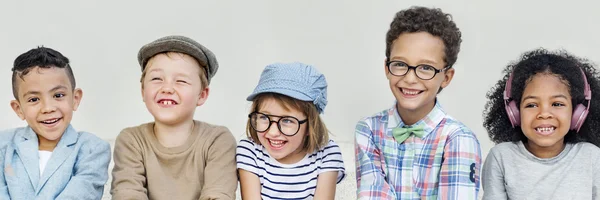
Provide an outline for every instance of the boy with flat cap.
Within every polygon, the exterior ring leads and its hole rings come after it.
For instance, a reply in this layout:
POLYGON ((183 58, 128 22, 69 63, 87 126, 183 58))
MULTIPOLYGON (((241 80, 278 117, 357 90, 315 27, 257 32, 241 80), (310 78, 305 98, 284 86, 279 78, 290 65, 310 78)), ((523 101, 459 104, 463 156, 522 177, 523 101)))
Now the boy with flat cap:
POLYGON ((236 142, 230 131, 225 127, 210 124, 193 119, 195 108, 204 104, 208 97, 210 81, 218 69, 218 64, 214 55, 209 49, 189 38, 181 36, 168 36, 156 40, 142 47, 138 54, 138 61, 142 69, 141 86, 143 100, 147 108, 154 118, 153 122, 123 129, 116 139, 114 150, 114 163, 111 193, 114 199, 201 199, 234 199, 237 186, 236 164, 235 160, 236 142))

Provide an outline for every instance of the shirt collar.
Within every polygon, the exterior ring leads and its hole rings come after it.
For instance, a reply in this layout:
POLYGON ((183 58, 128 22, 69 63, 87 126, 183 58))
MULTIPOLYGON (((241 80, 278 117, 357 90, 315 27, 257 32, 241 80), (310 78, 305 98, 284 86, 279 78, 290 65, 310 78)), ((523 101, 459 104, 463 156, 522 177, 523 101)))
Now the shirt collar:
MULTIPOLYGON (((434 130, 442 121, 447 115, 437 100, 432 110, 423 118, 414 124, 413 126, 424 125, 424 133, 425 133, 424 137, 434 130)), ((392 129, 398 127, 402 127, 405 125, 400 116, 397 110, 396 102, 393 107, 388 110, 388 121, 387 128, 392 129)))

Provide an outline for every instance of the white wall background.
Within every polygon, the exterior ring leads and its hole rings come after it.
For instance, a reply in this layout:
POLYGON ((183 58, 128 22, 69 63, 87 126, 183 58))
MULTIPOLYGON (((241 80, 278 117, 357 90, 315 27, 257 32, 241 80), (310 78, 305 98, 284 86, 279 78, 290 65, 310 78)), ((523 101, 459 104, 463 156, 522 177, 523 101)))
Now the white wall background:
POLYGON ((355 123, 361 118, 390 107, 394 101, 386 81, 383 68, 386 32, 395 13, 412 5, 436 6, 452 14, 463 35, 463 42, 456 67, 456 75, 450 86, 441 93, 439 98, 447 111, 473 129, 481 142, 484 159, 492 145, 482 125, 482 112, 486 101, 485 94, 500 77, 504 66, 525 51, 540 46, 552 49, 562 48, 595 61, 600 61, 600 33, 598 4, 591 1, 504 0, 491 2, 470 0, 368 1, 234 1, 230 0, 208 1, 146 1, 66 0, 62 1, 0 1, 0 78, 0 129, 27 125, 14 114, 9 105, 12 98, 10 77, 13 61, 20 54, 41 44, 58 50, 71 59, 78 86, 84 90, 83 101, 72 122, 76 129, 92 132, 105 139, 113 139, 125 127, 138 125, 152 120, 141 99, 139 79, 141 73, 136 57, 139 48, 150 41, 169 34, 179 34, 191 37, 208 47, 216 54, 220 67, 211 84, 211 93, 207 103, 196 110, 196 119, 227 126, 239 138, 243 136, 249 103, 244 99, 252 91, 264 66, 270 63, 298 61, 316 65, 321 72, 325 74, 329 84, 329 103, 323 115, 337 142, 352 143, 355 123))

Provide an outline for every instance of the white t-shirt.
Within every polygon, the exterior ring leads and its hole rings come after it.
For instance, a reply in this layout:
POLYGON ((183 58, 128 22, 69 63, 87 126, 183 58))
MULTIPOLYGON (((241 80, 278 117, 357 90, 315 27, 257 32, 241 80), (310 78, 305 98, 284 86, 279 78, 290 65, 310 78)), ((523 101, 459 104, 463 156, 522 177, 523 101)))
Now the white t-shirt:
POLYGON ((40 176, 42 175, 46 165, 48 161, 51 157, 52 153, 51 151, 39 151, 39 162, 40 176))
POLYGON ((294 164, 280 164, 277 160, 270 157, 264 147, 255 143, 248 139, 242 139, 238 144, 236 157, 237 161, 237 168, 256 174, 259 178, 262 186, 261 195, 263 199, 313 199, 316 188, 317 178, 320 173, 332 171, 338 171, 337 183, 340 183, 346 175, 343 160, 339 146, 331 140, 325 147, 312 153, 307 154, 302 160, 294 164))

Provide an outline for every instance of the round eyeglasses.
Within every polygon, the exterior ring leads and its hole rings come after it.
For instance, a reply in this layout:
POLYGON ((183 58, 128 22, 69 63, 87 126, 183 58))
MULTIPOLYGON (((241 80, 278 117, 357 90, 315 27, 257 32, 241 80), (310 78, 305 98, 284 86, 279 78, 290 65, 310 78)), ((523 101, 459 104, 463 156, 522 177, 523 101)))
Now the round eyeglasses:
POLYGON ((284 135, 289 136, 293 136, 299 132, 300 126, 308 121, 307 119, 301 121, 294 117, 290 116, 286 116, 268 115, 263 113, 257 112, 253 112, 248 115, 250 122, 251 127, 256 131, 261 133, 267 131, 270 127, 273 122, 275 122, 280 132, 284 135), (271 120, 272 117, 280 118, 277 121, 271 120))
POLYGON ((423 80, 429 80, 435 77, 436 74, 446 70, 451 66, 447 66, 440 70, 430 65, 422 64, 415 66, 411 66, 404 62, 400 61, 388 61, 387 64, 388 71, 393 75, 396 76, 402 76, 406 75, 412 68, 414 70, 417 77, 423 80))

